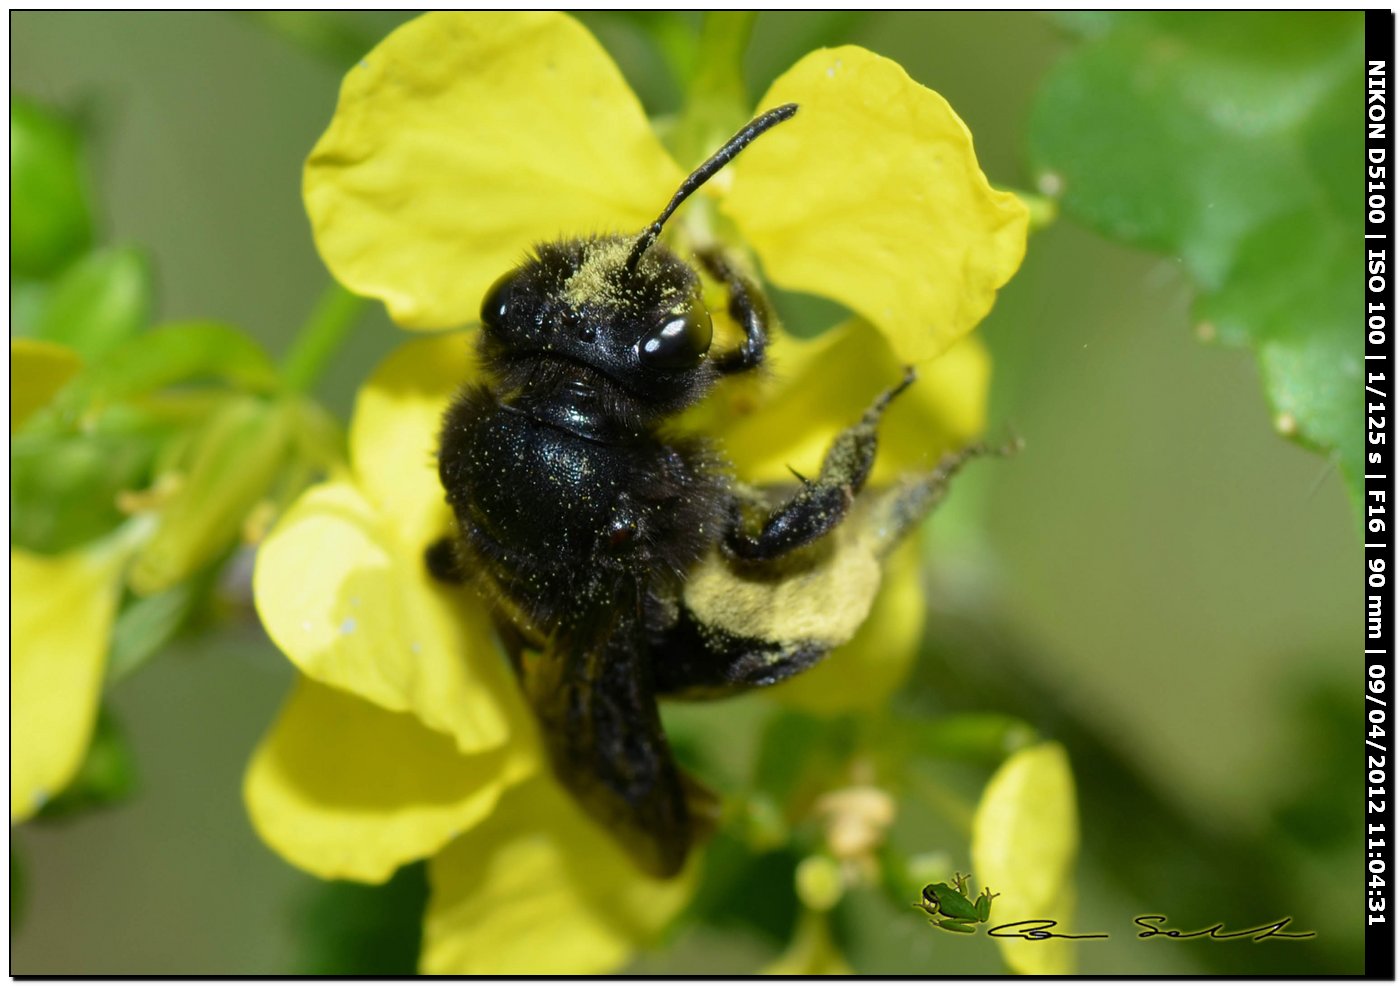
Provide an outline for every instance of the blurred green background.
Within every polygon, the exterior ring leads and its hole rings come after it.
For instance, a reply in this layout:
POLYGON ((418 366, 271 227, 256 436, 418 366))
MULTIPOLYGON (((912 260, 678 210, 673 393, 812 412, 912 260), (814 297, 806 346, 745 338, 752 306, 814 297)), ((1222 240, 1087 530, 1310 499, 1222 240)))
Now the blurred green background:
MULTIPOLYGON (((1179 259, 1121 248, 1063 218, 1032 238, 1026 262, 980 331, 994 355, 993 430, 1024 436, 1023 454, 973 469, 929 527, 931 617, 924 654, 906 698, 920 708, 1012 712, 1068 746, 1079 784, 1082 827, 1079 929, 1114 934, 1078 948, 1082 972, 1361 972, 1360 583, 1358 523, 1336 468, 1275 435, 1251 353, 1202 345, 1193 332, 1190 288, 1179 259), (1175 927, 1250 926, 1288 916, 1319 937, 1306 943, 1136 941, 1133 915, 1168 913, 1175 927)), ((296 24, 236 13, 13 13, 11 18, 12 88, 42 103, 77 110, 86 125, 105 238, 149 247, 158 276, 161 319, 214 318, 244 327, 279 354, 328 282, 300 206, 300 164, 332 114, 344 52, 372 42, 406 15, 344 14, 333 36, 292 38, 296 24)), ((14 834, 28 894, 13 944, 12 973, 274 973, 305 966, 308 922, 316 922, 316 882, 276 859, 252 834, 239 796, 243 765, 291 682, 290 666, 264 639, 249 611, 243 623, 185 642, 117 690, 114 704, 137 754, 143 790, 133 801, 61 824, 29 825, 14 834)), ((762 15, 748 64, 754 93, 813 44, 851 41, 893 58, 948 99, 972 130, 984 169, 996 184, 1030 190, 1025 127, 1038 82, 1075 42, 1036 14, 762 15)), ((938 933, 905 915, 847 921, 859 971, 920 973, 999 968, 989 945, 938 933)), ((654 112, 675 110, 680 94, 634 18, 600 13, 586 18, 654 112)), ((357 384, 400 337, 378 310, 363 320, 318 389, 330 409, 346 416, 357 384)), ((764 962, 772 947, 712 932, 640 961, 643 970, 742 972, 764 962)))

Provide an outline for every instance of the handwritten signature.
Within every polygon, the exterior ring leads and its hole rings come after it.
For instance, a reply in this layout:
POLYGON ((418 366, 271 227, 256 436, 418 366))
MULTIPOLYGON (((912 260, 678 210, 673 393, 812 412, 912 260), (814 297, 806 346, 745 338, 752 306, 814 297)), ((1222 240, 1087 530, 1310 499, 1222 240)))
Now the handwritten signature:
MULTIPOLYGON (((1168 920, 1165 915, 1143 915, 1134 919, 1134 923, 1142 929, 1136 936, 1141 939, 1160 937, 1181 940, 1204 938, 1216 940, 1227 940, 1249 938, 1256 942, 1268 939, 1296 940, 1314 938, 1317 932, 1289 932, 1282 930, 1292 922, 1292 917, 1286 917, 1274 922, 1236 931, 1225 931, 1224 922, 1218 922, 1212 926, 1193 931, 1161 927, 1162 923, 1168 920)), ((1106 933, 1073 934, 1051 930, 1058 927, 1058 921, 1047 919, 1031 919, 1002 924, 987 930, 990 937, 1013 938, 1036 941, 1054 939, 1105 939, 1111 937, 1106 933)))

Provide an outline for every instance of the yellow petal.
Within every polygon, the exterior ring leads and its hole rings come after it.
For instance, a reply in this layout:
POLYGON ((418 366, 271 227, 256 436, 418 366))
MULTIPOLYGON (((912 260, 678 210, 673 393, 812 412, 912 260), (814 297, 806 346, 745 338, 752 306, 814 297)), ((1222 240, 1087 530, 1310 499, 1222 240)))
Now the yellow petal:
POLYGON ((429 575, 420 553, 404 554, 385 528, 385 521, 353 484, 340 480, 313 487, 297 500, 262 544, 254 573, 254 598, 264 626, 278 647, 308 676, 390 710, 414 713, 427 727, 450 735, 465 754, 504 746, 526 714, 481 602, 468 589, 440 584, 429 575))
POLYGON ((382 882, 404 863, 430 855, 460 833, 478 824, 492 811, 504 789, 530 771, 534 759, 527 745, 463 757, 449 738, 429 730, 411 715, 390 712, 343 692, 302 677, 271 730, 256 750, 244 780, 244 798, 255 828, 267 844, 297 866, 323 878, 382 882))
POLYGON ((920 544, 913 538, 886 561, 882 585, 866 620, 851 640, 831 653, 822 663, 773 688, 771 694, 778 702, 818 714, 880 710, 906 677, 918 648, 924 623, 925 601, 920 577, 920 544))
POLYGON ((14 339, 10 341, 11 359, 11 416, 10 429, 12 433, 32 414, 47 404, 54 395, 81 368, 81 360, 77 353, 69 347, 50 342, 30 339, 14 339))
POLYGON ((898 64, 855 46, 814 51, 777 80, 759 104, 761 109, 793 101, 801 106, 797 115, 760 139, 734 162, 731 190, 721 205, 758 253, 770 278, 782 286, 834 298, 870 320, 885 333, 902 361, 918 362, 937 355, 979 322, 993 304, 996 290, 1016 271, 1024 254, 1028 210, 1013 194, 993 190, 977 164, 969 131, 941 96, 913 82, 898 64))
POLYGON ((457 840, 430 863, 431 896, 425 923, 421 971, 427 974, 480 975, 549 975, 606 973, 619 967, 639 945, 654 937, 683 907, 693 891, 694 866, 673 880, 658 880, 640 873, 623 851, 549 779, 542 778, 509 791, 492 817, 457 840))
POLYGON ((26 820, 73 778, 86 752, 96 717, 109 638, 119 595, 121 570, 130 553, 108 544, 45 557, 12 547, 10 553, 11 595, 11 823, 26 820))
POLYGON ((437 472, 437 450, 443 415, 452 397, 476 376, 473 337, 465 332, 418 339, 399 347, 380 364, 358 395, 349 435, 350 452, 358 484, 395 534, 404 552, 422 554, 430 544, 453 530, 454 524, 437 472))
MULTIPOLYGON (((988 783, 974 816, 971 853, 976 884, 1001 895, 993 901, 993 923, 998 924, 1035 919, 1057 920, 1066 933, 1074 933, 1072 872, 1078 845, 1078 828, 1073 777, 1065 750, 1057 743, 1044 743, 1023 749, 1009 757, 988 783)), ((1008 965, 1016 972, 1026 974, 1065 974, 1072 971, 1073 958, 1070 940, 1031 941, 1000 937, 997 942, 1008 965)))
MULTIPOLYGON (((783 335, 774 341, 774 373, 755 400, 739 405, 740 410, 712 427, 741 477, 752 483, 792 482, 790 467, 807 476, 816 475, 829 444, 840 431, 856 423, 878 394, 901 380, 904 368, 889 344, 870 324, 856 319, 807 342, 783 335)), ((942 455, 968 443, 983 431, 991 365, 980 339, 970 335, 937 359, 919 367, 918 380, 891 404, 879 427, 879 450, 870 484, 878 487, 907 472, 931 469, 942 455)))
POLYGON ((307 161, 303 193, 320 253, 337 278, 353 291, 384 299, 394 320, 409 328, 449 327, 475 320, 485 289, 539 241, 616 230, 639 230, 659 213, 683 176, 651 130, 642 108, 607 54, 581 25, 561 13, 430 13, 397 29, 345 77, 334 119, 307 161))

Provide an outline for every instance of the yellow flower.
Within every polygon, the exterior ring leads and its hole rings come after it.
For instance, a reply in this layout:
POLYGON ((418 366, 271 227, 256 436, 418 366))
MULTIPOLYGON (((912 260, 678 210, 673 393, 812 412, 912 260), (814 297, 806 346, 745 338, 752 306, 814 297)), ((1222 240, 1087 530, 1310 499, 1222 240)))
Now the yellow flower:
POLYGON ((261 547, 253 580, 257 608, 270 635, 303 676, 250 763, 244 793, 255 827, 267 843, 298 866, 322 877, 383 882, 403 863, 430 857, 432 889, 422 965, 424 972, 488 973, 601 971, 620 965, 636 944, 673 918, 690 893, 690 876, 667 882, 642 876, 618 846, 581 813, 543 768, 532 722, 497 644, 485 606, 467 592, 435 582, 424 567, 423 548, 450 529, 451 518, 438 484, 432 453, 442 410, 473 370, 467 338, 455 333, 407 343, 386 361, 361 391, 350 428, 350 470, 309 490, 289 510, 261 547))
MULTIPOLYGON (((254 503, 266 493, 287 455, 291 431, 306 418, 305 404, 276 404, 251 395, 194 395, 217 400, 206 416, 166 440, 165 462, 186 467, 176 495, 164 494, 162 481, 148 492, 117 488, 123 481, 145 477, 148 449, 104 431, 102 384, 129 382, 152 344, 198 353, 199 330, 171 326, 145 334, 86 366, 75 349, 48 341, 16 339, 9 344, 16 385, 11 392, 12 462, 21 477, 15 509, 20 516, 10 554, 13 620, 10 659, 13 724, 11 823, 26 821, 78 778, 97 722, 104 685, 131 670, 132 664, 109 663, 109 654, 139 661, 149 654, 150 630, 124 648, 112 642, 125 589, 144 596, 179 586, 229 548, 254 503), (114 506, 138 516, 103 527, 114 506), (66 423, 70 415, 84 419, 79 427, 66 423), (85 445, 85 433, 103 437, 85 445)), ((114 399, 113 418, 140 412, 114 399)))
MULTIPOLYGON (((1058 921, 1061 927, 1072 927, 1075 902, 1073 871, 1080 838, 1073 776, 1065 750, 1056 742, 1042 742, 1014 752, 998 769, 985 789, 973 819, 971 857, 978 883, 996 889, 998 896, 994 903, 997 923, 1047 919, 1058 921)), ((1017 973, 1029 975, 1065 975, 1074 972, 1072 940, 1034 941, 1004 937, 997 942, 1006 963, 1017 973)))
MULTIPOLYGON (((381 881, 406 862, 429 857, 432 892, 425 927, 422 971, 443 973, 600 972, 614 968, 671 920, 688 898, 694 868, 672 882, 647 878, 554 781, 482 602, 427 575, 422 552, 453 526, 433 465, 440 414, 475 371, 469 336, 449 333, 406 343, 361 390, 350 431, 350 469, 302 495, 263 544, 254 580, 258 609, 273 639, 303 676, 249 768, 244 794, 259 834, 292 862, 323 877, 381 881)), ((1013 196, 993 191, 977 166, 966 129, 940 97, 910 81, 896 64, 850 46, 810 55, 777 81, 759 106, 797 101, 802 112, 751 147, 705 190, 718 201, 717 229, 732 221, 778 284, 836 298, 861 316, 809 343, 774 333, 771 376, 724 387, 688 421, 716 436, 743 479, 761 483, 816 469, 825 444, 916 359, 921 380, 887 415, 874 484, 934 462, 981 430, 988 364, 970 332, 1024 252, 1026 211, 1013 196)), ((654 135, 614 64, 580 25, 563 15, 470 13, 423 16, 396 31, 348 74, 334 119, 306 165, 304 192, 319 250, 336 276, 352 290, 382 299, 405 328, 450 328, 473 323, 485 289, 537 242, 610 230, 639 230, 654 218, 685 174, 654 135)), ((821 709, 876 705, 897 684, 917 636, 924 603, 912 578, 897 578, 879 592, 878 564, 875 579, 844 610, 875 619, 849 620, 837 642, 856 637, 821 669, 786 688, 795 700, 821 709)), ((917 554, 911 545, 890 562, 912 576, 917 554)), ((682 232, 696 242, 709 234, 697 221, 682 232)))
MULTIPOLYGON (((395 320, 407 329, 449 328, 474 322, 486 288, 537 242, 607 230, 638 231, 655 217, 686 173, 665 150, 617 68, 580 24, 558 14, 430 14, 403 25, 346 77, 335 117, 306 164, 304 193, 320 253, 340 281, 355 292, 383 299, 395 320)), ((979 322, 1023 258, 1028 212, 1014 195, 992 190, 977 164, 967 129, 941 96, 914 83, 898 64, 856 46, 813 51, 774 82, 758 107, 797 102, 801 112, 748 149, 705 189, 760 256, 771 281, 838 300, 879 327, 903 361, 935 357, 979 322)))
POLYGON ((11 824, 26 821, 72 781, 83 761, 97 718, 109 639, 120 593, 122 572, 131 555, 130 540, 120 535, 58 555, 46 556, 12 547, 10 553, 12 623, 10 668, 13 747, 11 753, 11 824))

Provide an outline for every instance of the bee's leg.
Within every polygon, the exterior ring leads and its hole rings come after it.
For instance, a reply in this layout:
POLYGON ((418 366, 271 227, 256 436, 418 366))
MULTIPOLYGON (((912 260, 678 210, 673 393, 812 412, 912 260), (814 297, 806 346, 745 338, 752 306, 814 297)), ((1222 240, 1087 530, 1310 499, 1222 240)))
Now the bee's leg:
POLYGON ((768 306, 759 289, 745 277, 717 249, 700 253, 699 259, 709 273, 726 286, 729 292, 729 315, 743 328, 745 335, 744 343, 737 349, 715 356, 712 363, 719 372, 726 375, 755 369, 764 362, 767 343, 768 306))
POLYGON ((432 543, 425 551, 424 560, 427 570, 432 577, 442 582, 455 585, 464 584, 468 578, 468 574, 459 555, 455 539, 445 536, 432 543))
MULTIPOLYGON (((682 600, 673 624, 652 635, 650 646, 654 685, 658 695, 689 700, 720 698, 754 688, 776 684, 818 663, 844 640, 817 641, 799 636, 783 636, 783 626, 766 620, 761 632, 772 636, 754 637, 704 621, 682 600)), ((944 456, 932 471, 907 478, 881 494, 876 552, 884 555, 913 530, 943 498, 953 478, 965 464, 984 455, 1011 455, 1021 446, 1018 439, 999 447, 978 443, 944 456)))
POLYGON ((717 628, 701 625, 683 605, 678 620, 653 646, 651 651, 655 691, 660 697, 699 700, 722 698, 754 688, 776 684, 818 663, 829 653, 829 645, 801 640, 780 642, 741 637, 717 628))
POLYGON ((802 488, 788 500, 771 511, 757 535, 748 533, 741 522, 736 501, 734 521, 725 538, 725 546, 738 558, 754 561, 769 560, 807 544, 834 528, 844 517, 855 496, 863 487, 873 466, 877 448, 877 426, 889 403, 915 380, 913 368, 907 368, 903 380, 880 395, 857 423, 837 436, 827 453, 818 477, 814 480, 802 479, 802 488))

